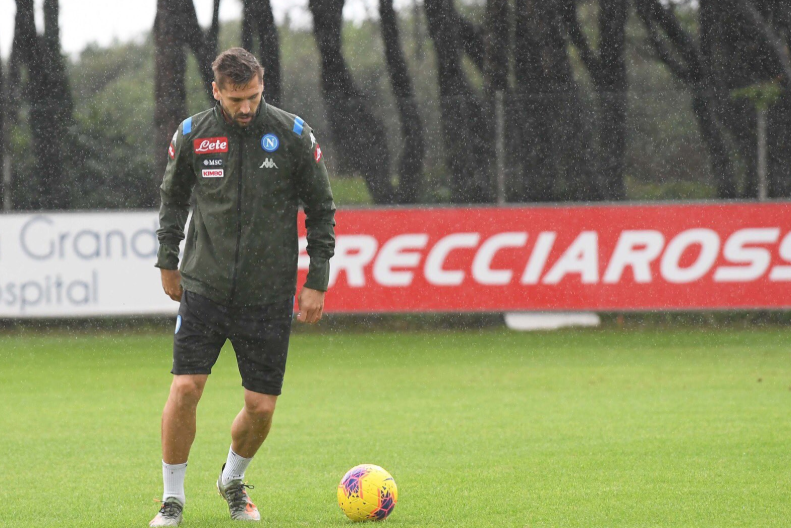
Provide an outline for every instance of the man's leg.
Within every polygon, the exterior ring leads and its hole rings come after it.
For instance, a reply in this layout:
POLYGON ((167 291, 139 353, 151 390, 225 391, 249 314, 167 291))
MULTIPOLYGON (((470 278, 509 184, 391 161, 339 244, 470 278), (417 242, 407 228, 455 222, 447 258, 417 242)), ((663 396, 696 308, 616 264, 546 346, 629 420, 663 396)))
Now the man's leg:
POLYGON ((181 523, 182 510, 185 503, 184 481, 189 453, 196 431, 196 410, 208 376, 204 375, 175 375, 172 382, 169 396, 163 411, 161 428, 162 436, 163 496, 160 511, 148 525, 154 527, 177 526, 181 523))
POLYGON ((173 497, 179 500, 183 506, 185 502, 184 481, 189 453, 196 434, 196 409, 206 383, 208 375, 174 375, 169 396, 162 415, 162 439, 163 480, 164 486, 162 501, 166 501, 168 497, 173 497))
POLYGON ((185 504, 184 481, 189 453, 196 434, 196 410, 209 375, 227 338, 226 330, 228 319, 227 307, 214 302, 210 299, 190 291, 183 291, 178 313, 173 344, 173 377, 168 399, 162 414, 161 431, 163 478, 164 487, 162 508, 149 526, 177 526, 181 519, 181 511, 185 504))
POLYGON ((221 484, 225 485, 234 480, 243 481, 245 472, 252 459, 266 438, 271 427, 277 396, 258 393, 245 389, 244 393, 245 401, 244 406, 235 419, 231 428, 232 443, 221 478, 221 484))
POLYGON ((162 415, 162 459, 166 464, 173 465, 186 463, 196 432, 196 410, 207 380, 208 375, 202 374, 198 375, 174 375, 169 396, 162 415))
POLYGON ((256 507, 249 498, 245 490, 244 479, 244 474, 252 459, 266 438, 271 427, 277 396, 259 393, 245 389, 245 398, 244 406, 235 419, 231 427, 232 444, 217 484, 218 489, 228 503, 232 519, 239 520, 260 520, 260 515, 256 507))
POLYGON ((252 458, 265 440, 271 428, 272 420, 278 396, 259 393, 244 389, 244 406, 235 419, 231 427, 232 445, 232 450, 244 458, 252 458))
POLYGON ((293 298, 263 307, 259 310, 241 310, 234 315, 230 338, 237 356, 237 361, 244 388, 244 406, 233 422, 231 430, 232 442, 227 459, 217 483, 218 489, 228 503, 232 520, 260 520, 259 512, 245 492, 244 474, 249 464, 269 433, 278 396, 281 392, 287 356, 293 305, 293 298))

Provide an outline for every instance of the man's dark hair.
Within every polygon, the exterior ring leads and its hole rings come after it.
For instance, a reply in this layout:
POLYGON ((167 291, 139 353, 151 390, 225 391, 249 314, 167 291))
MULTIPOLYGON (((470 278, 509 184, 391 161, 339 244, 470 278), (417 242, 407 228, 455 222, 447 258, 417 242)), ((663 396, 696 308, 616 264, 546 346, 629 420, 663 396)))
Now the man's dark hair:
POLYGON ((214 73, 214 79, 220 89, 226 87, 226 81, 233 87, 241 87, 247 85, 256 74, 262 83, 264 70, 260 65, 254 55, 242 48, 238 47, 233 47, 219 54, 212 64, 212 68, 214 73))

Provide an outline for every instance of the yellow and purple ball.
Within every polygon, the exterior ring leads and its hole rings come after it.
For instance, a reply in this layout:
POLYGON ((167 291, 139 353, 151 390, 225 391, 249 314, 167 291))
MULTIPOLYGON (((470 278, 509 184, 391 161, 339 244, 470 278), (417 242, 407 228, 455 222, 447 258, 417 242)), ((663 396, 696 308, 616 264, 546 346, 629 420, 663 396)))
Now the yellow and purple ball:
POLYGON ((337 495, 340 508, 352 521, 382 520, 388 517, 396 505, 398 494, 396 483, 391 475, 381 467, 370 464, 362 464, 350 469, 341 480, 338 486, 337 495))

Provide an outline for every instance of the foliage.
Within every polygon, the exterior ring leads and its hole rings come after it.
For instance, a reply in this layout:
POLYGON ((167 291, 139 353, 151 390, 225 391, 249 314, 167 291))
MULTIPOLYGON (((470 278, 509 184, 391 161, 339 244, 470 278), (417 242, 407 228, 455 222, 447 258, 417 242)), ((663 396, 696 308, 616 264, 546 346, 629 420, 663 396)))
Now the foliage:
POLYGON ((759 83, 731 91, 731 94, 734 99, 746 99, 750 101, 755 105, 756 109, 762 110, 766 110, 781 98, 783 94, 783 89, 779 82, 775 81, 759 83))
MULTIPOLYGON (((167 145, 153 145, 153 41, 149 38, 139 43, 116 43, 104 49, 92 44, 67 66, 75 107, 75 122, 69 131, 70 144, 67 155, 67 182, 73 208, 136 208, 156 200, 154 156, 164 156, 167 145)), ((713 180, 690 106, 690 98, 653 54, 641 24, 632 16, 627 26, 627 58, 629 81, 626 170, 631 182, 626 190, 628 199, 648 199, 669 194, 653 190, 677 182, 693 182, 705 189, 713 180)), ((355 175, 339 173, 334 155, 336 138, 330 137, 320 86, 319 56, 310 30, 280 26, 283 108, 300 115, 317 131, 334 184, 337 204, 365 203, 364 188, 340 181, 355 175)), ((400 12, 402 44, 414 87, 426 139, 422 203, 447 202, 450 197, 450 179, 441 138, 438 88, 433 45, 427 36, 424 16, 414 19, 412 10, 400 12)), ((385 127, 391 160, 398 159, 401 147, 398 115, 386 72, 378 20, 368 20, 358 24, 346 23, 342 35, 344 53, 355 80, 372 104, 371 109, 385 127)), ((9 150, 14 163, 17 197, 26 192, 24 181, 34 166, 24 106, 17 124, 9 126, 9 150)), ((187 109, 192 114, 205 109, 208 104, 194 58, 190 54, 187 66, 187 109)), ((597 111, 589 78, 579 59, 572 55, 572 67, 591 116, 597 111)), ((220 33, 220 49, 240 44, 240 22, 223 23, 220 33)), ((595 44, 596 16, 595 2, 584 2, 578 17, 595 44)), ((478 25, 484 21, 482 3, 460 3, 459 11, 478 25)), ((467 59, 463 63, 474 90, 480 93, 483 79, 467 59)), ((683 15, 684 24, 693 24, 695 17, 683 15)), ((388 169, 392 177, 396 170, 394 161, 388 169)))
POLYGON ((365 182, 361 177, 346 177, 344 178, 335 178, 332 184, 332 192, 336 202, 345 205, 371 205, 372 201, 365 182))
POLYGON ((74 132, 75 141, 72 152, 72 169, 70 179, 74 207, 78 209, 101 208, 140 208, 158 196, 153 177, 153 156, 165 154, 165 149, 156 152, 151 141, 151 117, 153 113, 153 89, 152 76, 146 73, 153 62, 153 48, 149 45, 127 45, 119 49, 91 50, 83 54, 79 63, 73 67, 71 77, 80 80, 79 86, 75 86, 77 106, 75 113, 76 124, 74 132))
POLYGON ((716 199, 716 188, 712 185, 697 181, 693 181, 673 180, 660 183, 642 181, 627 175, 625 179, 628 195, 636 200, 648 201, 657 200, 667 201, 676 200, 711 200, 716 199))

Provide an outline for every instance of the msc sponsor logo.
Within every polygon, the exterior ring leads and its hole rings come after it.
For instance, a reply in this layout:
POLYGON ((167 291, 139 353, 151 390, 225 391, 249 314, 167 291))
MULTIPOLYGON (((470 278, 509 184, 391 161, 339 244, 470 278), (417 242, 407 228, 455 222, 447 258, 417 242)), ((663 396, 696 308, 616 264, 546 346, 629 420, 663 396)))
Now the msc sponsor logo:
POLYGON ((203 165, 206 166, 219 167, 223 165, 223 160, 221 159, 207 159, 203 160, 203 165))
POLYGON ((224 177, 224 169, 202 169, 202 176, 205 178, 220 178, 224 177))
POLYGON ((228 141, 227 137, 215 137, 211 138, 198 138, 193 141, 194 149, 194 154, 201 154, 224 153, 228 152, 228 141))

